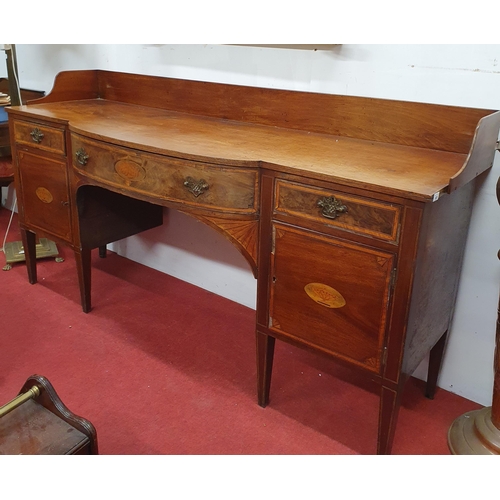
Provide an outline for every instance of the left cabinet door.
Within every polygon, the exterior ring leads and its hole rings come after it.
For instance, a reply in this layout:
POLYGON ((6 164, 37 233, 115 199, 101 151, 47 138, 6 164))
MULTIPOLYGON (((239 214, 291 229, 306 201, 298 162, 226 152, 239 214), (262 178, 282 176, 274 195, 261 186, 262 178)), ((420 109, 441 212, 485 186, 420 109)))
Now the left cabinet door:
POLYGON ((25 226, 36 231, 37 229, 67 241, 71 242, 71 223, 68 182, 66 165, 65 161, 57 160, 26 151, 18 151, 18 170, 21 187, 20 202, 22 209, 21 217, 25 226))

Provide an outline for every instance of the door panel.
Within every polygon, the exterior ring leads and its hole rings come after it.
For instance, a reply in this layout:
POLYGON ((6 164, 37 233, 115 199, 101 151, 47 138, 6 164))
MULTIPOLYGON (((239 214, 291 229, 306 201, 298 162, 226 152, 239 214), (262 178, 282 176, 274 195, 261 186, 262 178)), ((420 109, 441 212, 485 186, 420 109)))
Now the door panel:
POLYGON ((375 372, 380 372, 391 280, 395 255, 305 230, 276 223, 274 227, 274 253, 271 277, 271 297, 269 325, 271 330, 355 363, 375 372))
POLYGON ((22 216, 25 224, 39 228, 55 236, 71 241, 71 228, 66 163, 62 161, 55 160, 27 152, 21 151, 18 155, 20 177, 22 190, 21 206, 24 208, 22 216))

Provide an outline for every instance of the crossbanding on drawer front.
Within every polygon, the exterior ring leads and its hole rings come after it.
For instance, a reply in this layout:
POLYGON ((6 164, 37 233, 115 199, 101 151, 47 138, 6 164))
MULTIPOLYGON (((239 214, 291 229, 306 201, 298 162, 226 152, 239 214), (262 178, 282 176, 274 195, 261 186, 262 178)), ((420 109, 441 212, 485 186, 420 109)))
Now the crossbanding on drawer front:
POLYGON ((14 123, 14 129, 15 141, 19 144, 31 146, 44 151, 66 155, 64 131, 50 126, 16 120, 14 123))
POLYGON ((276 223, 274 227, 274 246, 271 273, 271 293, 269 326, 271 330, 290 338, 376 372, 380 371, 384 337, 386 329, 390 290, 394 269, 394 254, 385 252, 282 224, 276 223))
POLYGON ((400 207, 398 206, 355 196, 338 191, 332 191, 278 179, 276 183, 275 206, 275 212, 294 216, 371 236, 387 241, 396 242, 398 237, 398 230, 400 218, 400 207))
POLYGON ((134 191, 158 199, 181 203, 189 206, 219 210, 229 212, 251 214, 258 211, 258 171, 252 168, 221 167, 204 163, 153 154, 90 140, 73 133, 72 137, 73 167, 88 178, 92 178, 110 186, 123 187, 130 192, 134 191))

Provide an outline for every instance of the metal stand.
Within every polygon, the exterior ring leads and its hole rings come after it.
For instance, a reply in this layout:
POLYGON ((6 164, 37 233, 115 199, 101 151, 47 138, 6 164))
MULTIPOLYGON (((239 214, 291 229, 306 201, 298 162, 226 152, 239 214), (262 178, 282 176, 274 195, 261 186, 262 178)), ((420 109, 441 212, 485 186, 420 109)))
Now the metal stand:
MULTIPOLYGON (((14 241, 16 242, 6 243, 4 249, 6 260, 6 266, 2 269, 6 271, 11 270, 13 263, 26 261, 25 260, 24 248, 21 241, 14 241)), ((36 258, 38 259, 42 258, 55 257, 56 262, 62 262, 65 260, 61 257, 59 257, 59 253, 55 243, 52 241, 45 238, 40 238, 39 242, 36 246, 36 258)))

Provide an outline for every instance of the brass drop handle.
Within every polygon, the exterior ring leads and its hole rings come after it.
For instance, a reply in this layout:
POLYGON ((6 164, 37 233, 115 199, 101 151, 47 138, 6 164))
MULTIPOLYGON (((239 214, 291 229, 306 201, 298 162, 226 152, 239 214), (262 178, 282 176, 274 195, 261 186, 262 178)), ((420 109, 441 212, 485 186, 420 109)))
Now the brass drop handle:
POLYGON ((44 136, 43 132, 38 128, 36 126, 31 132, 30 134, 32 138, 33 141, 38 144, 41 143, 44 136))
POLYGON ((331 219, 335 219, 341 214, 348 212, 348 208, 337 199, 333 195, 328 197, 324 197, 318 200, 317 206, 321 208, 321 214, 326 218, 331 219))
POLYGON ((84 167, 87 163, 89 158, 89 156, 82 147, 76 151, 75 155, 78 162, 80 164, 84 167))
POLYGON ((209 184, 203 179, 196 181, 191 177, 187 177, 183 184, 188 190, 192 194, 197 197, 204 193, 205 191, 209 189, 209 184))

